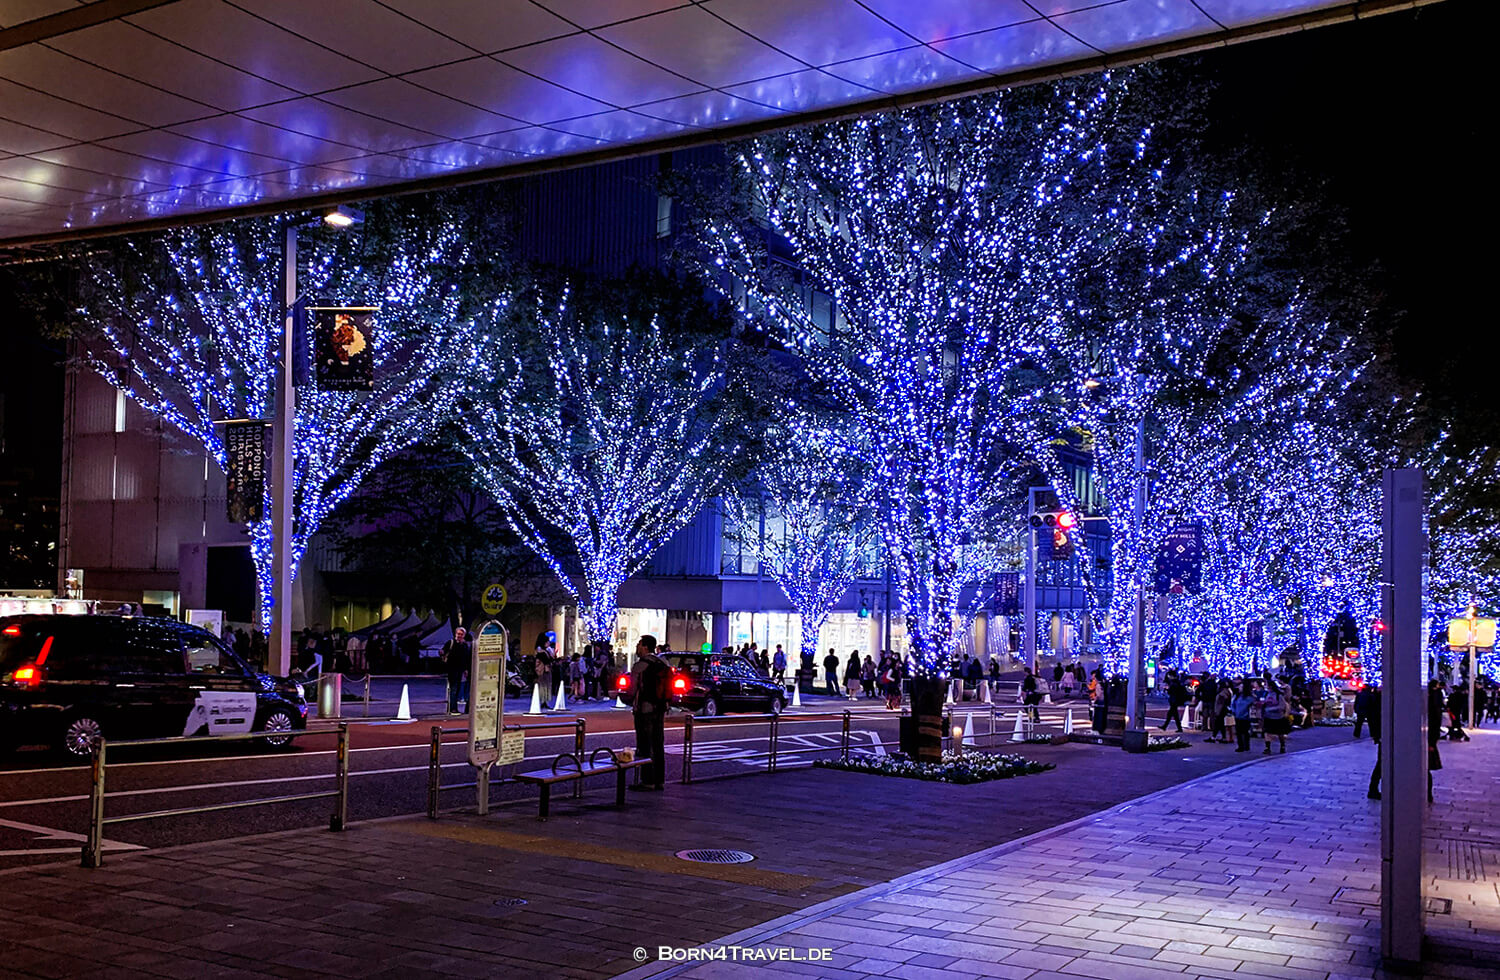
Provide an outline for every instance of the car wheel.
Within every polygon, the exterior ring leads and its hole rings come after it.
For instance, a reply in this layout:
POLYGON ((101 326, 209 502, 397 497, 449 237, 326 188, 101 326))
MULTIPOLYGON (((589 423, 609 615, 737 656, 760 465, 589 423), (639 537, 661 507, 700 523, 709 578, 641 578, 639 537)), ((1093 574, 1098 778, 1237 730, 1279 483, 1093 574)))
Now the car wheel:
POLYGON ((293 741, 292 733, 297 729, 290 709, 277 707, 270 710, 263 718, 258 730, 269 733, 286 733, 270 735, 259 740, 268 749, 280 749, 288 747, 293 741))
POLYGON ((720 707, 717 700, 713 696, 709 696, 705 700, 702 710, 703 717, 714 717, 720 714, 720 707))
POLYGON ((60 746, 65 754, 76 759, 86 759, 92 757, 94 744, 104 736, 103 729, 97 718, 89 714, 75 714, 67 718, 63 725, 60 746))
POLYGON ((780 715, 783 711, 785 707, 785 698, 781 696, 773 696, 770 701, 770 712, 774 715, 780 715))

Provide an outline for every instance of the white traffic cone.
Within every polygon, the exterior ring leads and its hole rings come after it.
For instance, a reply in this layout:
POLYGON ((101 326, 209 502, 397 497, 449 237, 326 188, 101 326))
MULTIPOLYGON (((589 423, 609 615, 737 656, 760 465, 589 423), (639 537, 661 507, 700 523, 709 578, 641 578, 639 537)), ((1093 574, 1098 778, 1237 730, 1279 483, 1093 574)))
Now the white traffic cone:
POLYGON ((1025 735, 1023 718, 1027 712, 1023 710, 1017 712, 1014 727, 1011 736, 1011 741, 1020 741, 1024 739, 1025 735))
POLYGON ((395 719, 399 721, 408 721, 412 720, 410 709, 409 693, 407 684, 403 684, 397 713, 395 719))
POLYGON ((953 689, 953 684, 950 682, 946 689, 944 708, 954 704, 953 689))
POLYGON ((1073 733, 1073 708, 1069 707, 1065 716, 1063 734, 1070 735, 1073 733))
POLYGON ((622 709, 629 710, 630 706, 625 704, 621 695, 617 693, 617 698, 613 709, 622 709))
POLYGON ((568 710, 565 697, 566 685, 560 685, 558 689, 556 700, 551 710, 560 712, 568 710))
POLYGON ((991 697, 988 680, 980 680, 978 687, 978 700, 984 703, 991 703, 991 697))
POLYGON ((1043 703, 1049 705, 1053 704, 1052 697, 1050 691, 1044 695, 1043 703))
POLYGON ((961 746, 966 747, 971 747, 975 744, 973 726, 974 728, 974 713, 970 712, 967 716, 966 721, 962 735, 961 746))
POLYGON ((793 684, 793 699, 791 705, 793 707, 801 707, 802 705, 800 697, 800 683, 793 684))
POLYGON ((542 713, 542 705, 539 684, 534 684, 533 689, 533 693, 530 706, 527 714, 538 715, 542 713))
POLYGON ((1345 702, 1341 694, 1338 702, 1339 706, 1339 713, 1338 718, 1343 719, 1346 717, 1345 712, 1346 709, 1345 702))
POLYGON ((1186 714, 1185 728, 1189 730, 1194 729, 1194 706, 1191 702, 1187 705, 1186 714))

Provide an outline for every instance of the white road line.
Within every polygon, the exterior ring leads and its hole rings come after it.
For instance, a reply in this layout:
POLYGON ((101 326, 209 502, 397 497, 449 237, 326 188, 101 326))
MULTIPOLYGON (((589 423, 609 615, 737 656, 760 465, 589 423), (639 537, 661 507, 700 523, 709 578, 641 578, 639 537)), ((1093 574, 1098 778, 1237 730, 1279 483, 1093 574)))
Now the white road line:
MULTIPOLYGON (((0 827, 36 834, 39 841, 66 841, 78 843, 86 842, 86 836, 70 832, 41 826, 6 820, 0 820, 0 827)), ((0 851, 0 856, 21 856, 33 854, 64 853, 76 853, 79 849, 75 846, 66 848, 26 849, 0 851)), ((107 840, 102 843, 106 850, 145 850, 144 846, 107 840)))

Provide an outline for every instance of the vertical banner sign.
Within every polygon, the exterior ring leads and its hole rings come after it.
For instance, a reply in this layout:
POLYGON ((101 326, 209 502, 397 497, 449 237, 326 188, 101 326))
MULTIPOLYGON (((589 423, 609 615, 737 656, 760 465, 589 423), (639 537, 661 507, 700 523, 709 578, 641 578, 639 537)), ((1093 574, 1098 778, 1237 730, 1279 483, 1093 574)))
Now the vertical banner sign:
POLYGON ((1246 645, 1252 647, 1260 647, 1264 645, 1264 623, 1260 620, 1248 622, 1246 629, 1246 645))
POLYGON ((995 602, 996 615, 1012 617, 1020 614, 1020 608, 1021 577, 1019 572, 1004 572, 997 575, 995 602))
POLYGON ((508 648, 508 634, 498 622, 489 621, 480 628, 474 642, 470 679, 469 721, 470 733, 468 756, 470 764, 479 768, 486 768, 497 762, 500 756, 500 738, 503 719, 503 693, 505 659, 508 648))
POLYGON ((226 514, 229 522, 239 524, 252 524, 260 522, 264 517, 264 501, 269 453, 270 426, 265 422, 257 420, 228 422, 225 426, 224 442, 227 459, 226 480, 226 514))
POLYGON ((1158 594, 1198 594, 1201 590, 1201 572, 1204 552, 1202 524, 1196 521, 1180 524, 1168 533, 1155 557, 1154 588, 1158 594))
POLYGON ((374 386, 373 356, 374 342, 372 318, 378 307, 313 307, 308 309, 313 318, 313 339, 316 388, 328 391, 371 391, 374 386))

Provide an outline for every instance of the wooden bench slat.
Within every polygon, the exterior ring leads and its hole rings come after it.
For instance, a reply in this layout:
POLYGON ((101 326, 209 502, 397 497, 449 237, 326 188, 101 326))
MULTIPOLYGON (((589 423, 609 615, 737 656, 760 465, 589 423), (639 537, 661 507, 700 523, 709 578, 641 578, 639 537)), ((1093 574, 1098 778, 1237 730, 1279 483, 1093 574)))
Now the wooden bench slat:
POLYGON ((650 761, 643 758, 617 764, 595 763, 585 764, 581 769, 569 767, 555 771, 549 769, 516 774, 514 778, 519 781, 552 783, 580 779, 591 775, 637 768, 650 761))

